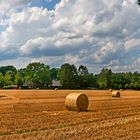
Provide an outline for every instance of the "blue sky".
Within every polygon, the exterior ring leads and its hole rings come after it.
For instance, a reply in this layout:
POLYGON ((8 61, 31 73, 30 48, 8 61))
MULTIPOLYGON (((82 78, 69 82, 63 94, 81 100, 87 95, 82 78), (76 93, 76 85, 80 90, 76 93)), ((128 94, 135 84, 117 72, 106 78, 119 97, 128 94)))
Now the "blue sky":
POLYGON ((115 72, 138 71, 140 72, 140 28, 139 24, 140 18, 140 7, 136 4, 136 0, 65 0, 11 0, 1 0, 0 5, 0 66, 7 65, 13 65, 18 68, 26 67, 30 62, 39 62, 44 63, 53 67, 59 67, 65 63, 75 64, 76 66, 83 65, 87 66, 90 72, 99 73, 102 68, 108 68, 115 72))
POLYGON ((54 9, 55 5, 61 1, 59 0, 34 0, 32 1, 30 6, 32 7, 36 6, 39 7, 48 8, 46 9, 50 10, 54 9))

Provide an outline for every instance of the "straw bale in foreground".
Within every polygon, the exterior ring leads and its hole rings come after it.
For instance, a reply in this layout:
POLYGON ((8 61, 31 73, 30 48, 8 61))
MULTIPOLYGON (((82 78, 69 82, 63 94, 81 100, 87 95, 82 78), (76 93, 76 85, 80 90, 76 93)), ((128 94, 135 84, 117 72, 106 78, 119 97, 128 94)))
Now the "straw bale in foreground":
POLYGON ((89 103, 88 97, 84 94, 80 93, 72 93, 68 95, 67 94, 65 101, 65 105, 67 109, 67 110, 72 111, 86 111, 88 107, 89 103))

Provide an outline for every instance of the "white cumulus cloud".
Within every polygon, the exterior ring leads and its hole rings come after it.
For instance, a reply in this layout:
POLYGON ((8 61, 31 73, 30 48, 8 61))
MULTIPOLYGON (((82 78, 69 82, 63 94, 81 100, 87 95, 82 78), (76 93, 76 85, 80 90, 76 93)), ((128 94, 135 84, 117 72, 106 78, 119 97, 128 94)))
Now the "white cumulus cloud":
POLYGON ((91 67, 96 67, 96 72, 99 72, 100 68, 106 67, 110 68, 115 71, 127 71, 132 69, 132 71, 136 70, 140 71, 140 69, 136 63, 139 63, 140 51, 139 47, 140 41, 140 28, 139 24, 140 16, 140 9, 135 0, 86 0, 62 0, 55 6, 54 10, 48 10, 47 8, 35 7, 30 7, 29 3, 33 0, 27 0, 23 1, 14 0, 8 3, 3 0, 0 3, 0 16, 5 18, 0 21, 0 42, 1 40, 0 51, 1 54, 0 58, 3 62, 9 60, 15 62, 25 58, 29 60, 39 60, 52 66, 60 65, 66 62, 73 63, 77 65, 83 64, 88 66, 90 70, 94 71, 95 69, 91 67), (20 11, 16 10, 19 8, 23 9, 20 11), (5 14, 6 11, 9 14, 5 14))

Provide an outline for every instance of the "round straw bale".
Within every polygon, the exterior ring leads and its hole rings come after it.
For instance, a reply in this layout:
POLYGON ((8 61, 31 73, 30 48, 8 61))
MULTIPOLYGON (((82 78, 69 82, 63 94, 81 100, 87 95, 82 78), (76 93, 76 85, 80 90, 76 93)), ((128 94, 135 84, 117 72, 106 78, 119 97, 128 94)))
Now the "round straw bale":
POLYGON ((65 101, 65 105, 67 109, 67 110, 72 111, 86 111, 88 107, 89 103, 88 97, 84 94, 80 93, 70 93, 72 94, 68 94, 66 97, 65 101))
POLYGON ((55 88, 55 91, 59 90, 57 89, 59 88, 55 88))
POLYGON ((112 93, 112 97, 120 97, 120 92, 118 91, 113 91, 112 93))
POLYGON ((110 89, 108 90, 111 92, 114 90, 110 89))

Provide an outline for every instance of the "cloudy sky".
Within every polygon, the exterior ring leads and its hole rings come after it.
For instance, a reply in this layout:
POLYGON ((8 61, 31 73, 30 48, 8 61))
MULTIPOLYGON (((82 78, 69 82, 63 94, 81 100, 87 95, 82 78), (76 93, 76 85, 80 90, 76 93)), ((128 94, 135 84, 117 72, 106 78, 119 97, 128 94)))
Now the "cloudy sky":
POLYGON ((136 71, 140 71, 140 7, 136 4, 136 0, 0 0, 0 66, 7 65, 12 65, 18 68, 26 67, 30 62, 41 62, 51 66, 49 67, 58 67, 67 62, 78 66, 81 64, 88 67, 89 71, 97 73, 103 68, 108 68, 115 72, 136 71))

